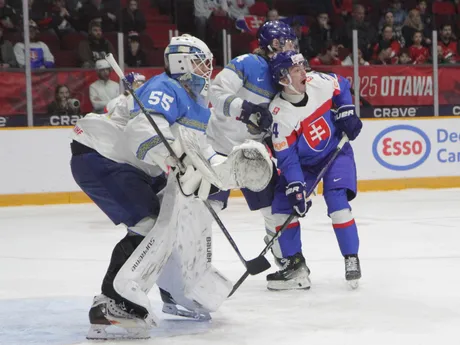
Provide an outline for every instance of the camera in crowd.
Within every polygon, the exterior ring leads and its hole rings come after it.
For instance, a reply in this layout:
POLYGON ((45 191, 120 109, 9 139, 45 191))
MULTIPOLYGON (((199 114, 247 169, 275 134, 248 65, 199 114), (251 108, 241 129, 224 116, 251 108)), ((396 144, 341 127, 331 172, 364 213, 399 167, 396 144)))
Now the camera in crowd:
POLYGON ((68 102, 69 106, 75 109, 78 109, 80 106, 80 101, 76 99, 69 99, 68 102))

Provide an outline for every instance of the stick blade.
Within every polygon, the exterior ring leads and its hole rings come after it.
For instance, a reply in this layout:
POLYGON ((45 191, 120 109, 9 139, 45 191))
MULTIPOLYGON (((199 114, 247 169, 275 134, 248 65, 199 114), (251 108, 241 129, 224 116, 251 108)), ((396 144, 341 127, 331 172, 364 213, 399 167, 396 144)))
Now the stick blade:
POLYGON ((246 262, 246 268, 250 275, 256 275, 261 273, 267 270, 271 267, 271 265, 267 259, 263 256, 259 256, 255 258, 246 262))

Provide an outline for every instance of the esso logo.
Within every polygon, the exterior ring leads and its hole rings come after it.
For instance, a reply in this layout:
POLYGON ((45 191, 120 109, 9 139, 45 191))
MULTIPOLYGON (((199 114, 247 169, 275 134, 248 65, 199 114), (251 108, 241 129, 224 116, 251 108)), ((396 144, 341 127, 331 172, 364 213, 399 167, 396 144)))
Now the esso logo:
POLYGON ((416 168, 424 162, 429 156, 431 149, 431 144, 427 135, 418 128, 408 125, 396 125, 383 130, 375 139, 373 143, 373 153, 376 160, 383 166, 389 169, 402 171, 416 168))

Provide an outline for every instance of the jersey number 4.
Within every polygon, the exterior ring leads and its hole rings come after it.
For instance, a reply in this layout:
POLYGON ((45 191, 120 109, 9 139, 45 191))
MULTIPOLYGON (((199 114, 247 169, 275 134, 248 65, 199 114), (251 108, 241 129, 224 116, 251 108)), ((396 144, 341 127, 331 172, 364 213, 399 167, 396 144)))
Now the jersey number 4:
POLYGON ((275 138, 278 138, 279 134, 278 127, 278 123, 274 122, 276 123, 273 123, 273 125, 272 132, 274 136, 275 134, 275 138))
POLYGON ((165 111, 169 111, 170 108, 173 101, 174 101, 174 97, 168 95, 163 92, 159 91, 152 91, 149 97, 148 103, 151 105, 156 105, 160 103, 161 101, 161 105, 165 111))

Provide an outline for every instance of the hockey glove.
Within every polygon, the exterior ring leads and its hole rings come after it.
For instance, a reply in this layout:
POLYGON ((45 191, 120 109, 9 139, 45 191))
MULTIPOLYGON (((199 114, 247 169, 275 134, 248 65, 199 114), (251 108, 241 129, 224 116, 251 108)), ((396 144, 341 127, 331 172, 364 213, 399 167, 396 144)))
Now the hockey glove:
POLYGON ((242 110, 240 116, 236 119, 241 121, 246 124, 249 132, 254 135, 260 134, 267 131, 271 127, 273 120, 271 112, 266 108, 260 105, 257 105, 250 102, 244 100, 242 106, 242 110))
POLYGON ((312 205, 312 201, 307 197, 307 193, 306 186, 305 182, 296 181, 288 184, 286 188, 286 195, 291 205, 294 210, 300 217, 304 217, 312 205))
POLYGON ((334 119, 336 127, 347 135, 350 141, 354 140, 359 134, 362 128, 362 122, 355 112, 355 105, 345 105, 338 108, 335 112, 334 119))

